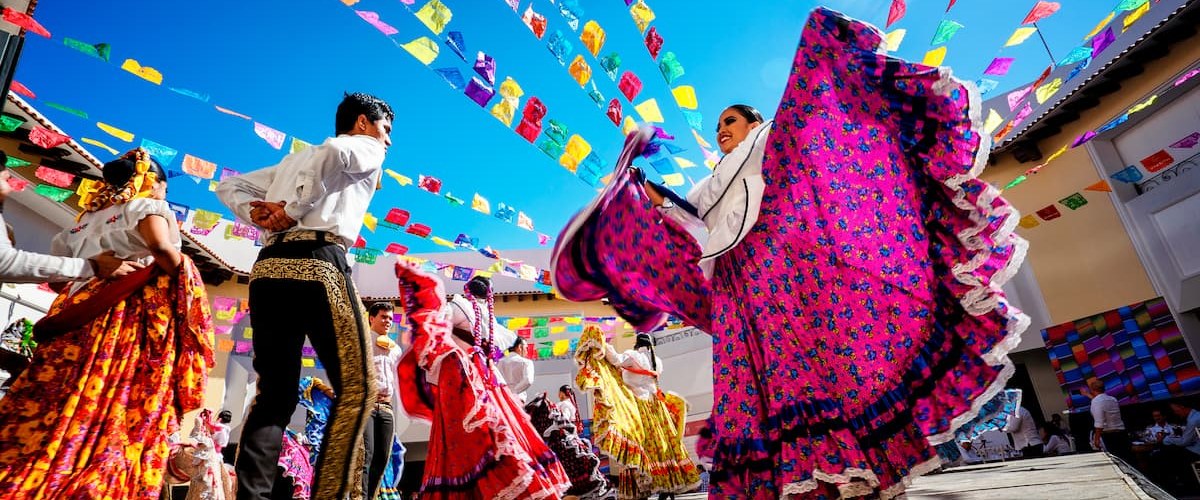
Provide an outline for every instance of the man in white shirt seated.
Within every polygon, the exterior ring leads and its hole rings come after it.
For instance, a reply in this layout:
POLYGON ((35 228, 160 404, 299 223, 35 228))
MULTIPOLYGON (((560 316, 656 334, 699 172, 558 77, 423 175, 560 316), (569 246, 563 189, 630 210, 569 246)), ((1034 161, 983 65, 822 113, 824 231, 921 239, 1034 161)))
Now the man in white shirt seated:
POLYGON ((1175 486, 1181 483, 1194 484, 1194 475, 1191 470, 1191 464, 1200 460, 1200 438, 1197 434, 1197 430, 1200 426, 1200 412, 1179 403, 1172 402, 1169 406, 1172 413, 1177 417, 1186 420, 1186 424, 1183 428, 1172 426, 1156 435, 1156 443, 1160 445, 1152 456, 1155 479, 1167 486, 1175 486))
POLYGON ((1143 434, 1144 441, 1150 443, 1155 443, 1161 441, 1160 434, 1163 436, 1171 435, 1175 426, 1171 425, 1167 420, 1162 409, 1155 408, 1151 413, 1152 419, 1152 424, 1146 428, 1143 434))
POLYGON ((1094 421, 1092 437, 1092 445, 1094 449, 1106 451, 1132 464, 1133 458, 1130 440, 1121 416, 1119 404, 1115 397, 1105 393, 1105 385, 1103 381, 1094 378, 1088 381, 1089 392, 1084 393, 1093 399, 1089 408, 1094 421))
POLYGON ((1010 433, 1014 441, 1014 447, 1020 451, 1023 458, 1034 458, 1044 456, 1043 442, 1039 434, 1038 427, 1031 413, 1022 405, 1015 414, 1009 416, 1004 431, 1010 433))
POLYGON ((527 400, 527 391, 534 381, 535 369, 532 361, 523 356, 527 345, 524 338, 517 337, 505 357, 498 362, 498 369, 510 391, 524 404, 527 400))

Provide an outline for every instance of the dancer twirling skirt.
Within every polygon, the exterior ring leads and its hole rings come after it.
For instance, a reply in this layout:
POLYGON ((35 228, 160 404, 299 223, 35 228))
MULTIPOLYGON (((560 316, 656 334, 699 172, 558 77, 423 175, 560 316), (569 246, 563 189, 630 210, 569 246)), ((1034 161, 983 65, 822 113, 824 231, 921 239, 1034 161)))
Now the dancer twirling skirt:
POLYGON ((560 411, 558 406, 549 402, 544 392, 527 403, 525 409, 535 429, 539 431, 571 478, 572 486, 566 493, 586 500, 608 498, 610 491, 607 480, 600 470, 600 458, 593 452, 591 443, 579 436, 576 422, 560 411))
POLYGON ((714 406, 710 420, 712 465, 711 498, 832 498, 868 495, 891 498, 902 494, 907 480, 939 466, 932 444, 945 441, 1001 389, 1014 368, 1006 356, 1029 321, 1005 301, 999 286, 1014 273, 1024 254, 1025 242, 1012 233, 1019 217, 992 186, 975 178, 985 165, 990 140, 982 130, 978 93, 940 69, 909 63, 883 55, 879 30, 826 9, 816 9, 807 21, 773 126, 743 108, 731 108, 722 114, 717 142, 727 155, 686 200, 710 234, 703 250, 678 222, 654 207, 641 179, 625 168, 654 134, 645 130, 630 138, 610 186, 560 235, 552 263, 556 289, 570 300, 607 299, 641 331, 650 331, 669 313, 713 334, 714 406), (701 273, 701 259, 711 266, 711 280, 701 273))

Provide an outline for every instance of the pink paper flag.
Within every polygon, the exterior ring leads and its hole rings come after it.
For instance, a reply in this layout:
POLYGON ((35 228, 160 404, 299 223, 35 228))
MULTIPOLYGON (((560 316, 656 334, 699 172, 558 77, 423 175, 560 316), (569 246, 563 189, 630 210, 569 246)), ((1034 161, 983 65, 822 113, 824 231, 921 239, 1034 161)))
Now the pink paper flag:
POLYGON ((73 183, 75 176, 71 174, 44 166, 39 166, 35 171, 35 176, 40 179, 45 181, 50 184, 62 188, 67 188, 73 183))
POLYGON ((1031 86, 1008 93, 1007 97, 1007 101, 1011 111, 1016 109, 1023 99, 1034 89, 1031 86))
POLYGON ((1009 58, 997 57, 991 62, 984 72, 985 75, 1004 76, 1008 71, 1014 60, 1013 58, 1009 58))
POLYGON ((892 0, 886 24, 886 27, 889 27, 896 22, 905 16, 906 12, 906 5, 905 0, 892 0))
POLYGON ((1012 121, 1014 127, 1019 123, 1032 114, 1033 110, 1032 105, 1027 102, 1023 108, 1019 111, 1012 121))
POLYGON ((52 149, 69 141, 70 137, 50 130, 39 125, 34 125, 29 133, 29 140, 37 146, 48 149, 52 149))
POLYGON ((275 149, 281 149, 285 139, 286 135, 282 132, 262 124, 258 122, 254 122, 254 131, 258 136, 266 141, 275 149))
POLYGON ((392 26, 380 20, 379 14, 375 12, 356 10, 356 14, 365 21, 373 26, 383 33, 385 36, 389 36, 397 34, 398 30, 392 26))
POLYGON ((1171 144, 1169 147, 1179 149, 1190 149, 1200 143, 1200 132, 1193 132, 1193 133, 1171 144))
POLYGON ((1058 2, 1048 2, 1043 0, 1039 0, 1027 15, 1021 25, 1025 25, 1032 24, 1053 14, 1059 10, 1061 6, 1058 2))
POLYGON ((951 8, 955 5, 956 1, 957 0, 950 0, 948 5, 946 9, 946 12, 949 12, 951 8))
POLYGON ((539 245, 545 246, 547 244, 549 240, 549 236, 545 234, 539 233, 538 234, 538 239, 539 245))
POLYGON ((2 13, 3 20, 16 25, 31 32, 45 37, 50 38, 51 34, 39 23, 28 14, 5 7, 2 13))
POLYGON ((19 178, 10 176, 8 179, 8 183, 11 188, 15 191, 22 191, 26 189, 31 183, 29 181, 19 178))
POLYGON ((251 117, 235 111, 231 110, 218 106, 214 106, 216 110, 222 113, 248 120, 252 119, 251 117))

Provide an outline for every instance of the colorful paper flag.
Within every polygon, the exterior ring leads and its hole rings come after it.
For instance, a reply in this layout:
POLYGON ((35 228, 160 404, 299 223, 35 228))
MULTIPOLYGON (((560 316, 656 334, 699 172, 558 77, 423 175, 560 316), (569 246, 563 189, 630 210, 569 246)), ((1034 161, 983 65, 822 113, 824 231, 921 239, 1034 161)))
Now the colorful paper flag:
POLYGON ((40 184, 35 187, 35 193, 57 202, 63 202, 75 193, 73 191, 46 184, 40 184))
POLYGON ((40 147, 47 149, 52 149, 66 143, 70 140, 69 136, 52 131, 40 125, 33 125, 28 135, 29 141, 40 147))
POLYGON ((472 200, 471 208, 476 211, 486 214, 490 215, 490 204, 486 198, 482 197, 479 193, 475 193, 472 200))
POLYGON ((2 19, 31 32, 47 38, 51 37, 50 32, 34 19, 26 13, 18 11, 8 7, 5 7, 2 12, 2 19))
POLYGON ((186 153, 183 159, 182 168, 185 173, 204 179, 212 179, 216 170, 217 164, 204 160, 186 153))
POLYGON ((1051 205, 1037 211, 1037 215, 1043 220, 1048 221, 1061 217, 1061 213, 1055 205, 1051 205))
POLYGON ((466 54, 465 39, 463 33, 459 31, 451 31, 447 33, 445 43, 462 61, 466 61, 465 52, 466 54))
POLYGON ((415 13, 415 17, 434 33, 440 35, 453 16, 452 11, 439 0, 431 0, 415 13))
POLYGON ((153 68, 148 66, 143 66, 137 61, 133 59, 126 59, 120 68, 125 70, 141 78, 157 85, 161 85, 163 80, 163 76, 160 72, 153 68))
POLYGON ((947 47, 943 46, 931 50, 926 53, 923 59, 923 64, 929 66, 940 66, 943 62, 946 56, 947 51, 947 47))
POLYGON ((1005 44, 1004 47, 1008 47, 1022 44, 1025 41, 1033 34, 1037 31, 1037 27, 1026 27, 1018 27, 1010 37, 1005 44))
POLYGON ((95 146, 103 149, 113 155, 118 155, 119 151, 109 146, 104 143, 97 140, 85 137, 81 139, 81 142, 95 146))
POLYGON ((1115 41, 1115 35, 1111 27, 1109 27, 1098 35, 1092 39, 1093 57, 1100 54, 1115 41))
POLYGON ((1015 110, 1034 88, 1033 86, 1028 86, 1009 93, 1005 96, 1011 112, 1015 110))
POLYGON ((906 12, 906 5, 905 0, 892 0, 889 11, 885 27, 890 28, 890 26, 905 16, 906 12))
POLYGON ((1140 162, 1147 171, 1151 173, 1156 173, 1172 165, 1175 161, 1173 157, 1165 150, 1161 150, 1141 160, 1140 162))
POLYGON ((1139 112, 1154 104, 1158 97, 1156 93, 1144 101, 1137 104, 1130 108, 1127 114, 1131 114, 1139 112))
POLYGON ((908 30, 901 28, 893 30, 885 35, 886 49, 890 52, 894 52, 898 51, 903 40, 908 30))
POLYGON ((6 115, 0 115, 0 131, 5 132, 12 132, 18 129, 21 125, 25 123, 24 119, 19 117, 6 115))
POLYGON ((229 115, 244 119, 245 120, 253 120, 250 116, 219 106, 214 106, 215 109, 220 112, 229 115))
POLYGON ((1076 210, 1089 203, 1082 193, 1076 192, 1065 198, 1059 200, 1059 203, 1072 210, 1076 210))
POLYGON ((1086 191, 1107 192, 1112 192, 1111 187, 1106 180, 1101 180, 1097 182, 1092 184, 1085 188, 1086 191))
POLYGON ((678 106, 684 109, 697 109, 698 103, 694 88, 690 85, 682 85, 672 89, 672 93, 678 106))
POLYGON ((1035 98, 1040 105, 1044 103, 1059 91, 1063 83, 1062 78, 1055 78, 1054 80, 1038 88, 1035 92, 1035 98))
POLYGON ((281 131, 272 128, 258 122, 254 122, 253 126, 255 134, 264 140, 275 149, 281 149, 287 135, 281 131))
POLYGON ((521 228, 532 231, 534 227, 532 219, 523 212, 518 212, 516 225, 521 228))
POLYGON ((1007 74, 1014 60, 1013 58, 996 57, 988 66, 983 73, 986 75, 1003 76, 1007 74))
POLYGON ((15 191, 20 192, 25 190, 31 183, 24 179, 14 176, 10 176, 7 180, 9 186, 15 191))
POLYGON ((635 110, 643 122, 656 123, 662 123, 665 121, 660 109, 659 108, 656 99, 651 98, 635 106, 635 110))
POLYGON ((1171 148, 1180 149, 1190 149, 1200 143, 1200 132, 1194 132, 1171 144, 1170 145, 1171 148))
POLYGON ((640 33, 645 32, 647 27, 656 17, 654 13, 646 3, 642 0, 637 0, 637 2, 630 7, 630 13, 640 33))
POLYGON ((939 45, 947 43, 957 32, 959 30, 965 26, 955 21, 944 19, 939 23, 930 45, 939 45))
POLYGON ((989 109, 987 117, 984 124, 984 129, 986 133, 991 134, 998 128, 1000 127, 1003 122, 1003 118, 996 112, 994 108, 989 109))
POLYGON ((75 176, 69 173, 43 166, 39 166, 35 171, 35 176, 40 179, 54 186, 62 188, 70 187, 74 183, 75 176))
POLYGON ((544 15, 538 13, 533 10, 531 2, 522 16, 522 20, 530 29, 538 40, 542 39, 546 30, 547 21, 544 15))
POLYGON ((439 48, 436 42, 429 38, 422 36, 400 46, 424 65, 428 65, 436 59, 439 52, 439 48))
POLYGON ((1023 20, 1022 25, 1025 25, 1035 23, 1053 14, 1059 10, 1061 6, 1059 3, 1039 0, 1023 20))
POLYGON ((381 32, 386 36, 394 35, 398 33, 398 30, 392 26, 381 20, 379 14, 375 12, 369 11, 355 10, 356 14, 365 21, 370 24, 381 32))
POLYGON ((678 62, 677 57, 672 51, 667 51, 661 58, 659 64, 660 73, 662 74, 668 85, 673 84, 675 80, 684 75, 685 71, 681 64, 678 62))
POLYGON ((88 114, 84 111, 73 108, 60 104, 52 102, 47 101, 43 103, 48 107, 61 111, 86 119, 88 118, 88 114))
POLYGON ((1040 222, 1033 214, 1022 216, 1019 222, 1020 227, 1025 228, 1033 228, 1039 226, 1040 222))
MULTIPOLYGON (((665 40, 658 34, 656 27, 650 27, 644 38, 644 43, 652 59, 657 59, 665 40)), ((612 74, 609 78, 613 78, 612 74)))
POLYGON ((584 26, 580 38, 585 48, 591 53, 593 57, 599 57, 599 53, 604 45, 606 38, 605 30, 594 20, 589 20, 584 26))
POLYGON ((1088 46, 1079 46, 1081 47, 1076 47, 1066 56, 1059 62, 1060 67, 1086 60, 1092 56, 1092 47, 1088 46))
POLYGON ((581 54, 577 54, 571 63, 568 68, 568 72, 572 77, 580 86, 584 86, 587 82, 591 80, 591 68, 581 54))
POLYGON ((1116 180, 1127 183, 1135 183, 1141 181, 1144 177, 1144 175, 1140 169, 1135 166, 1129 166, 1111 175, 1110 177, 1116 180))
POLYGON ((1149 11, 1150 7, 1150 3, 1149 0, 1145 0, 1141 5, 1124 17, 1122 32, 1126 31, 1149 11))

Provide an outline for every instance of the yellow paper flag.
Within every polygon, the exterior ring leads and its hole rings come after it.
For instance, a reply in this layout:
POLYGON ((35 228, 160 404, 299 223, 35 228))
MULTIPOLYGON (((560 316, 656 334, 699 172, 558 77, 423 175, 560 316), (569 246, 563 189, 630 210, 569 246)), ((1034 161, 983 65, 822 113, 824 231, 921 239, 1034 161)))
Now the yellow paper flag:
POLYGON ((989 112, 984 124, 984 129, 986 133, 990 135, 996 131, 1003 122, 1002 116, 994 109, 989 109, 989 112))
POLYGON ((126 59, 120 68, 157 85, 161 85, 164 76, 158 71, 151 67, 147 66, 143 66, 137 61, 133 59, 126 59))
POLYGON ((289 151, 291 153, 295 153, 311 147, 311 144, 304 141, 298 139, 293 136, 291 139, 291 143, 289 151))
POLYGON ((1124 17, 1122 32, 1126 31, 1144 15, 1147 13, 1150 7, 1150 1, 1148 0, 1124 17))
POLYGON ((431 0, 414 14, 418 19, 433 32, 440 35, 452 18, 452 11, 439 0, 431 0))
POLYGON ((622 134, 627 135, 637 129, 637 125, 635 121, 630 116, 626 116, 622 124, 622 134))
POLYGON ((389 169, 385 169, 385 173, 392 178, 401 186, 408 186, 414 184, 412 179, 393 170, 389 169))
POLYGON ((100 141, 94 139, 86 138, 87 137, 80 139, 83 143, 92 145, 103 149, 114 155, 118 155, 119 153, 116 149, 112 148, 100 141))
POLYGON ((568 153, 565 153, 560 156, 559 161, 560 165, 572 173, 576 173, 580 160, 572 156, 568 153))
POLYGON ((554 334, 560 334, 565 332, 567 327, 563 326, 559 325, 560 326, 552 326, 551 329, 551 333, 554 334))
POLYGON ((442 238, 437 236, 431 236, 430 239, 433 243, 442 246, 452 249, 457 249, 457 245, 453 242, 442 238))
POLYGON ((1043 166, 1058 158, 1062 155, 1069 149, 1069 145, 1064 145, 1059 149, 1046 158, 1042 165, 1043 166))
POLYGON ((97 122, 96 126, 110 135, 125 142, 130 142, 134 139, 134 134, 101 122, 97 122))
POLYGON ((1018 27, 1010 37, 1004 46, 1005 47, 1013 46, 1021 44, 1037 31, 1037 28, 1033 27, 1018 27))
POLYGON ((472 201, 471 208, 476 211, 486 214, 490 214, 490 204, 488 200, 480 195, 479 193, 475 193, 472 201))
POLYGON ((1028 229, 1029 228, 1037 227, 1040 223, 1033 214, 1022 216, 1019 222, 1020 227, 1028 229))
POLYGON ((580 317, 566 317, 562 319, 565 323, 573 325, 577 325, 582 323, 582 318, 580 317))
POLYGON ((680 168, 687 168, 696 167, 697 165, 693 162, 685 158, 681 157, 674 157, 675 162, 677 163, 680 168))
POLYGON ((1044 103, 1060 90, 1063 83, 1062 78, 1057 78, 1052 81, 1036 89, 1035 94, 1036 99, 1039 104, 1044 103))
POLYGON ((697 142, 702 148, 711 149, 711 146, 696 130, 692 129, 692 132, 697 142))
POLYGON ((516 112, 516 108, 513 103, 516 100, 502 99, 490 109, 490 114, 508 127, 510 127, 516 112))
POLYGON ((652 98, 641 103, 635 106, 635 109, 643 122, 658 123, 664 122, 664 119, 656 100, 652 98))
POLYGON ((590 67, 581 54, 577 54, 569 66, 567 71, 580 86, 584 86, 591 78, 591 71, 590 67))
POLYGON ((1106 26, 1111 22, 1115 15, 1115 12, 1111 12, 1103 19, 1084 37, 1084 42, 1090 39, 1096 35, 1106 26))
POLYGON ((693 110, 698 107, 698 103, 695 92, 693 87, 689 85, 683 85, 672 89, 672 93, 679 107, 686 109, 693 110))
POLYGON ((314 368, 315 366, 315 360, 312 358, 307 357, 303 357, 302 360, 302 367, 310 368, 314 368))
POLYGON ((439 47, 436 42, 427 37, 420 37, 408 43, 402 44, 400 46, 422 63, 428 65, 437 58, 439 51, 439 47))
POLYGON ((589 143, 577 134, 573 134, 568 140, 565 150, 565 154, 570 156, 579 161, 581 161, 591 152, 592 148, 589 143))
POLYGON ((1137 113, 1150 106, 1155 102, 1158 96, 1157 95, 1153 95, 1146 100, 1133 106, 1127 113, 1130 114, 1137 113))
POLYGON ((894 52, 898 50, 907 32, 907 29, 900 28, 886 34, 885 39, 886 50, 890 52, 894 52))
POLYGON ((498 91, 502 98, 507 99, 518 99, 524 95, 523 90, 517 82, 510 77, 506 77, 504 81, 501 84, 498 91))
POLYGON ((630 7, 630 12, 640 32, 645 32, 646 29, 651 21, 655 20, 655 14, 643 0, 638 0, 635 4, 630 7))
POLYGON ((367 212, 364 216, 363 224, 366 228, 372 232, 376 231, 378 220, 373 214, 367 212))
POLYGON ((673 187, 682 186, 685 180, 683 175, 679 173, 673 173, 669 174, 663 174, 663 181, 666 186, 673 187))
POLYGON ((585 25, 581 34, 580 38, 587 50, 595 57, 599 57, 598 55, 605 42, 606 36, 605 30, 594 20, 589 20, 585 25))
POLYGON ((947 50, 947 46, 941 46, 926 53, 923 60, 923 64, 929 66, 940 66, 943 62, 946 56, 947 50))

